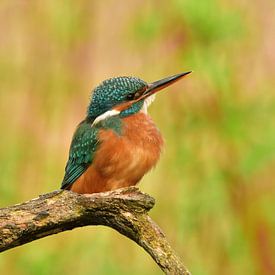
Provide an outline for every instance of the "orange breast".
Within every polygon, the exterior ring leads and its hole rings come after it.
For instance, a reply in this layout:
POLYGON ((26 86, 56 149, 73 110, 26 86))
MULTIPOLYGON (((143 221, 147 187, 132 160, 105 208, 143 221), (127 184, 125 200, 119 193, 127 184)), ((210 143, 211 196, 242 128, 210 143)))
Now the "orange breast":
POLYGON ((135 185, 157 162, 160 156, 163 140, 159 131, 149 116, 141 112, 122 119, 123 123, 122 136, 118 135, 112 130, 101 130, 99 136, 101 143, 94 158, 92 165, 86 171, 73 185, 71 190, 80 193, 90 193, 106 191, 128 186, 135 185))

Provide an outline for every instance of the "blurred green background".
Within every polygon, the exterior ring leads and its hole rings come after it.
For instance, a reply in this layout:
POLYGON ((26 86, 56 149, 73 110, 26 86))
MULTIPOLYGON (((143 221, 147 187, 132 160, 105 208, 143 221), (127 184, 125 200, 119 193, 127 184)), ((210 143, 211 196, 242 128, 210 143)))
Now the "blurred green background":
MULTIPOLYGON (((275 179, 275 4, 274 0, 255 1, 217 0, 194 1, 190 0, 152 1, 143 0, 73 1, 12 1, 2 0, 0 4, 0 120, 1 135, 0 150, 0 207, 25 201, 59 188, 67 158, 70 141, 75 127, 84 116, 92 88, 105 78, 122 75, 135 75, 149 82, 183 71, 194 70, 192 75, 160 94, 149 111, 166 139, 166 147, 158 166, 141 181, 140 188, 156 198, 156 205, 150 214, 160 225, 175 249, 194 274, 275 274, 275 179)), ((0 274, 19 275, 78 274, 162 274, 157 266, 145 252, 131 241, 108 228, 100 227, 87 227, 45 238, 0 254, 0 274)))

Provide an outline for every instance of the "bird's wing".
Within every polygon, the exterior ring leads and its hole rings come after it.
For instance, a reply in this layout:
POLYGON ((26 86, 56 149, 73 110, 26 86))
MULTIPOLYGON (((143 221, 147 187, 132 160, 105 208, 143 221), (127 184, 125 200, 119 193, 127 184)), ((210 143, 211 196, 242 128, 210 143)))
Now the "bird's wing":
POLYGON ((96 148, 99 142, 97 137, 98 133, 98 128, 94 127, 90 124, 86 122, 82 122, 78 127, 73 137, 71 145, 69 154, 69 158, 66 165, 64 178, 61 185, 61 189, 65 189, 68 187, 85 172, 92 162, 95 154, 96 148))

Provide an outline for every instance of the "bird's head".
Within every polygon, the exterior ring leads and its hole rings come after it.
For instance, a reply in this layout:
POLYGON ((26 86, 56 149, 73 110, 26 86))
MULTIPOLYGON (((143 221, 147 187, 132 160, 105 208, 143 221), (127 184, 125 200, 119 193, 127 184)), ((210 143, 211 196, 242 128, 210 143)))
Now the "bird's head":
POLYGON ((148 107, 153 100, 155 93, 174 83, 191 72, 191 71, 179 74, 159 80, 149 84, 142 80, 136 77, 116 77, 105 80, 98 86, 94 89, 87 113, 88 118, 92 120, 96 123, 108 117, 116 115, 120 115, 122 118, 136 113, 143 109, 146 113, 148 107))

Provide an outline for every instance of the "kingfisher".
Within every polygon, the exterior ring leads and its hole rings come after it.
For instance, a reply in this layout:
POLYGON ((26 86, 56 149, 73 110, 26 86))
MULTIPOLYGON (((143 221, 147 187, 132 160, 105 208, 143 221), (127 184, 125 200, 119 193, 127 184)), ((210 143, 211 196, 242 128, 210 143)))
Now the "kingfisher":
POLYGON ((192 72, 188 71, 165 78, 148 84, 140 78, 127 76, 110 78, 104 81, 93 90, 86 117, 78 126, 73 136, 69 152, 69 157, 65 169, 65 174, 61 185, 61 189, 66 189, 77 193, 84 194, 103 192, 125 187, 136 185, 146 173, 154 167, 159 159, 163 145, 163 139, 158 129, 148 114, 147 109, 153 101, 155 97, 155 93, 174 83, 192 72))

